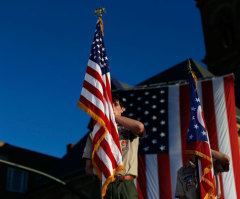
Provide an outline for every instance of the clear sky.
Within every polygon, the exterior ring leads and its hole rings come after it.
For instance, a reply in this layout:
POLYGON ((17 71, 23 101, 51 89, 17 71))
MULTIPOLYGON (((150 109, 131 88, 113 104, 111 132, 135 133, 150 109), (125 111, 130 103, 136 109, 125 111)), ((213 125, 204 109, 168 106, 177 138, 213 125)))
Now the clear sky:
POLYGON ((66 145, 70 143, 76 143, 84 136, 87 131, 89 116, 76 106, 79 98, 86 69, 97 18, 94 14, 95 8, 103 5, 108 12, 103 16, 104 26, 104 40, 109 60, 111 76, 130 85, 135 85, 180 62, 190 57, 204 65, 201 61, 205 55, 205 49, 200 14, 194 0, 150 0, 146 1, 138 0, 67 0, 10 0, 1 2, 0 9, 0 134, 0 140, 9 144, 61 158, 66 152, 66 145))

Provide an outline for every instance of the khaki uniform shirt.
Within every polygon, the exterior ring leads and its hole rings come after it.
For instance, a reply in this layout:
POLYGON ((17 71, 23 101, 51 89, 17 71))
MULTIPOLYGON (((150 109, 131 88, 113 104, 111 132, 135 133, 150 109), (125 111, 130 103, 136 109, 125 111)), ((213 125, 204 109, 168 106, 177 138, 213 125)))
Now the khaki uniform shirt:
MULTIPOLYGON (((198 188, 198 185, 196 175, 197 170, 195 165, 193 162, 189 161, 185 166, 181 167, 178 171, 177 178, 177 182, 175 196, 176 198, 180 198, 180 196, 185 196, 186 199, 200 199, 198 188)), ((220 182, 218 173, 224 171, 221 165, 218 161, 214 161, 214 171, 216 187, 217 194, 217 198, 220 198, 221 195, 220 182)))
MULTIPOLYGON (((122 152, 123 166, 124 164, 125 169, 118 174, 121 175, 132 175, 137 176, 138 172, 138 151, 139 137, 134 135, 132 132, 127 129, 123 127, 119 126, 118 128, 120 145, 122 152)), ((83 158, 91 159, 92 151, 92 135, 91 132, 87 140, 85 148, 83 154, 83 158)))

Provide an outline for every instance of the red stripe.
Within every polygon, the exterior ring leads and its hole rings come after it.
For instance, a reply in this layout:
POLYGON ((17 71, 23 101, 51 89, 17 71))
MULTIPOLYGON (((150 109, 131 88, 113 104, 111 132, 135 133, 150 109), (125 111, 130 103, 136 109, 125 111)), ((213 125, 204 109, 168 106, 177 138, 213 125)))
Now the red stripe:
POLYGON ((97 115, 102 118, 106 117, 105 116, 101 109, 100 109, 87 99, 83 96, 81 94, 79 101, 83 103, 83 104, 97 115))
POLYGON ((87 90, 93 95, 96 97, 104 104, 103 96, 101 92, 95 87, 93 85, 86 81, 84 81, 83 86, 86 90, 87 90))
POLYGON ((115 143, 115 144, 118 148, 121 154, 122 154, 122 153, 119 140, 119 136, 117 131, 112 121, 111 121, 110 125, 111 123, 111 129, 110 133, 115 143))
MULTIPOLYGON (((112 106, 113 106, 113 103, 112 103, 112 93, 111 93, 111 85, 110 85, 110 81, 108 80, 108 78, 107 78, 107 84, 106 87, 107 87, 108 92, 110 95, 109 95, 109 100, 110 100, 112 106)), ((106 76, 107 77, 107 76, 106 76)))
POLYGON ((95 70, 89 66, 88 65, 86 72, 87 73, 94 78, 99 81, 101 85, 103 85, 102 78, 100 74, 95 70))
POLYGON ((109 100, 110 100, 112 106, 112 100, 111 89, 110 82, 107 75, 105 75, 106 79, 106 88, 108 95, 109 100))
POLYGON ((96 152, 94 156, 94 161, 95 161, 98 167, 105 177, 105 178, 109 178, 107 177, 111 176, 111 174, 107 167, 106 167, 104 163, 99 157, 96 152))
POLYGON ((208 132, 210 144, 212 149, 219 150, 218 138, 217 131, 216 120, 215 113, 215 109, 213 91, 213 87, 211 79, 210 81, 203 81, 202 84, 202 96, 203 102, 202 104, 205 120, 208 132))
POLYGON ((231 147, 232 158, 234 173, 236 190, 237 194, 237 198, 240 198, 240 177, 239 179, 240 173, 240 169, 239 171, 240 166, 239 151, 238 136, 237 129, 236 112, 235 101, 234 86, 234 82, 233 75, 231 75, 223 78, 224 82, 224 86, 225 98, 227 114, 228 122, 229 132, 231 147))
POLYGON ((172 193, 171 177, 170 164, 169 154, 159 154, 157 155, 158 161, 158 170, 159 188, 160 198, 173 198, 172 193))
POLYGON ((147 193, 146 176, 146 170, 145 159, 145 155, 138 155, 138 170, 137 185, 138 195, 138 199, 147 199, 147 193))
MULTIPOLYGON (((219 151, 219 147, 218 138, 216 121, 215 108, 213 91, 213 87, 212 80, 207 80, 209 81, 203 81, 202 84, 202 97, 203 101, 202 104, 205 120, 208 132, 211 149, 213 149, 219 151)), ((221 199, 224 199, 224 191, 223 184, 222 175, 219 175, 220 179, 221 193, 222 196, 221 199)))
POLYGON ((104 139, 101 143, 101 146, 109 158, 111 160, 113 169, 117 168, 118 166, 118 165, 115 158, 112 153, 112 151, 110 147, 108 142, 104 139))
POLYGON ((93 139, 92 146, 94 149, 94 147, 101 137, 105 131, 106 130, 102 127, 100 127, 100 128, 95 134, 94 138, 93 139))
POLYGON ((189 85, 182 85, 179 87, 180 91, 179 95, 180 105, 180 119, 181 137, 182 155, 183 166, 184 165, 185 165, 189 159, 191 157, 188 155, 186 155, 186 151, 187 134, 187 130, 189 125, 190 113, 190 90, 189 85))
MULTIPOLYGON (((108 101, 107 98, 107 93, 105 93, 110 91, 106 88, 106 86, 103 81, 101 75, 95 70, 89 66, 87 68, 87 73, 91 76, 93 77, 93 81, 95 78, 101 85, 103 89, 103 95, 106 100, 107 101, 108 101)), ((111 89, 110 92, 111 94, 111 89)))
POLYGON ((104 121, 106 126, 108 130, 108 131, 112 137, 115 143, 119 150, 120 151, 121 151, 121 147, 120 146, 118 134, 116 129, 114 125, 113 126, 113 122, 108 120, 107 116, 105 114, 105 121, 104 121))
POLYGON ((195 142, 191 142, 187 144, 187 148, 191 150, 191 149, 195 149, 193 150, 198 151, 208 156, 209 157, 211 157, 211 154, 209 148, 209 144, 207 142, 203 141, 193 141, 195 142))

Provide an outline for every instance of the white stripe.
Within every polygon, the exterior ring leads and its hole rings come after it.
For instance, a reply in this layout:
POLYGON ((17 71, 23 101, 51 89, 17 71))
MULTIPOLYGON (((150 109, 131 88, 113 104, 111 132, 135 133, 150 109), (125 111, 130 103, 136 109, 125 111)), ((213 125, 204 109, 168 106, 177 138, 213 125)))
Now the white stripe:
POLYGON ((96 134, 99 130, 101 127, 102 126, 98 123, 97 122, 94 126, 92 134, 93 140, 96 134))
MULTIPOLYGON (((107 75, 108 81, 110 81, 111 81, 110 72, 109 72, 105 75, 107 75)), ((109 82, 110 88, 111 90, 111 83, 109 82)))
POLYGON ((182 166, 182 154, 181 143, 180 114, 179 93, 179 85, 174 85, 176 86, 169 86, 168 89, 168 119, 169 139, 169 147, 170 167, 171 175, 172 193, 173 199, 175 195, 177 177, 177 173, 178 169, 182 166))
POLYGON ((147 154, 146 156, 145 154, 146 168, 146 178, 147 194, 147 198, 150 199, 155 199, 159 198, 160 195, 159 190, 158 170, 158 166, 157 155, 155 154, 147 154))
POLYGON ((103 75, 102 78, 103 83, 106 87, 106 75, 103 75))
MULTIPOLYGON (((229 131, 227 115, 226 108, 225 98, 224 87, 223 79, 222 77, 214 79, 213 82, 214 99, 215 107, 215 111, 217 127, 218 136, 219 150, 224 153, 231 157, 230 166, 230 167, 233 165, 232 162, 231 144, 230 142, 229 131)), ((225 198, 228 199, 237 199, 234 176, 233 169, 234 168, 230 168, 228 173, 222 173, 224 192, 225 198)))
POLYGON ((109 106, 109 110, 111 114, 110 115, 111 120, 118 134, 118 132, 117 126, 114 113, 112 105, 110 103, 110 99, 108 105, 109 106))
POLYGON ((110 117, 109 107, 109 104, 107 102, 105 98, 104 99, 104 112, 107 117, 108 121, 110 117))
POLYGON ((99 73, 100 76, 102 76, 102 72, 100 66, 96 63, 90 60, 88 62, 88 66, 90 67, 98 73, 99 73))
POLYGON ((115 143, 110 133, 108 132, 105 137, 105 139, 108 143, 111 149, 111 151, 118 165, 121 165, 122 164, 122 160, 121 151, 120 153, 119 149, 115 143))
POLYGON ((101 146, 98 148, 97 154, 104 164, 108 169, 112 176, 113 172, 112 163, 108 156, 105 152, 101 146))
POLYGON ((98 100, 100 99, 90 93, 87 89, 83 88, 82 89, 81 95, 83 96, 90 102, 100 109, 104 114, 105 110, 104 112, 104 106, 101 100, 98 100))
POLYGON ((94 77, 93 77, 87 73, 85 75, 85 79, 84 77, 85 81, 86 81, 91 84, 91 85, 99 90, 102 95, 103 95, 103 89, 101 83, 94 77))

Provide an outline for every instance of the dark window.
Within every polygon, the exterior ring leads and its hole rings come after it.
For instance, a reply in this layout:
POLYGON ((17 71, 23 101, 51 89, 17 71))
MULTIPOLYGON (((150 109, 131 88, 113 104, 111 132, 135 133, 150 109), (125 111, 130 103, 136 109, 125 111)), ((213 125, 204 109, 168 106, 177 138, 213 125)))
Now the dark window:
POLYGON ((24 171, 20 169, 9 167, 8 166, 7 173, 7 182, 6 187, 7 191, 22 193, 25 193, 27 191, 28 185, 28 172, 24 171))

